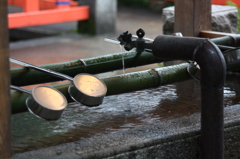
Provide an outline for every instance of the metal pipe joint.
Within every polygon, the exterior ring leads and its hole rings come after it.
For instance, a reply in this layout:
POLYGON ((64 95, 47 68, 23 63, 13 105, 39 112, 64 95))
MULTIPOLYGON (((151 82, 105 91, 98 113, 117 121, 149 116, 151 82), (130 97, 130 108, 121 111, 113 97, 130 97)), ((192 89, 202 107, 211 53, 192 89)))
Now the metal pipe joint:
POLYGON ((201 127, 202 149, 201 157, 205 159, 220 159, 224 158, 224 145, 223 124, 224 126, 223 117, 223 88, 225 80, 226 72, 226 64, 223 56, 220 50, 214 43, 207 39, 191 37, 162 36, 157 36, 153 42, 152 49, 152 53, 156 56, 160 58, 175 60, 189 60, 196 61, 199 65, 201 69, 201 127))

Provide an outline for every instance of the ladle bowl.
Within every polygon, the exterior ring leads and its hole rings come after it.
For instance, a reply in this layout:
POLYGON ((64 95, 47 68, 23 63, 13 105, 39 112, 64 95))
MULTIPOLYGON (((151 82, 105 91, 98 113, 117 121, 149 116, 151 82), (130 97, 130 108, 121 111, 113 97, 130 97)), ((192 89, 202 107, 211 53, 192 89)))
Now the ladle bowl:
POLYGON ((104 82, 96 77, 92 75, 88 74, 79 74, 77 75, 73 78, 67 75, 63 74, 50 70, 30 64, 11 58, 9 58, 10 62, 12 62, 23 66, 32 68, 55 76, 64 79, 71 81, 72 81, 72 85, 70 85, 68 91, 71 97, 74 101, 78 102, 87 106, 97 106, 101 104, 102 104, 104 96, 106 95, 107 89, 107 88, 104 82))
POLYGON ((30 98, 29 96, 26 101, 26 105, 29 111, 36 116, 43 119, 48 120, 58 120, 62 115, 64 111, 67 106, 67 101, 65 97, 61 92, 56 89, 46 86, 38 86, 33 89, 32 88, 32 92, 26 90, 18 87, 14 86, 11 85, 11 89, 12 89, 26 93, 30 94, 30 98))
POLYGON ((102 104, 104 96, 105 96, 107 91, 106 87, 107 88, 104 82, 96 77, 89 74, 83 73, 75 76, 73 80, 73 83, 70 87, 69 85, 68 91, 74 101, 81 103, 87 106, 96 106, 102 104))

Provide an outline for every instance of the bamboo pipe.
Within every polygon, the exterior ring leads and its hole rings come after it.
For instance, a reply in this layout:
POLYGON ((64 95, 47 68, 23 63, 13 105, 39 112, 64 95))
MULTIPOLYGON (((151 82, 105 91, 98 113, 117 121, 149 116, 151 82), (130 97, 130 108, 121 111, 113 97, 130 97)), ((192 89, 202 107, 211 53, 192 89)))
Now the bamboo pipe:
MULTIPOLYGON (((125 62, 125 68, 135 67, 154 63, 158 63, 163 61, 163 59, 159 59, 154 56, 148 52, 142 52, 139 56, 133 49, 132 51, 120 53, 117 53, 106 55, 90 58, 79 60, 75 60, 67 62, 50 64, 44 65, 39 65, 41 67, 65 74, 73 77, 77 74, 85 72, 92 74, 94 74, 112 71, 122 69, 122 56, 124 56, 125 62)), ((11 69, 11 82, 13 85, 20 86, 36 84, 49 82, 60 81, 61 79, 33 69, 20 67, 22 68, 17 68, 11 69)), ((219 38, 212 39, 210 40, 219 45, 236 46, 240 46, 240 35, 235 35, 234 37, 230 36, 223 37, 219 38)))
MULTIPOLYGON (((124 56, 125 68, 130 68, 149 64, 162 62, 164 60, 154 57, 150 52, 143 52, 139 55, 134 51, 128 51, 130 52, 117 53, 106 55, 90 58, 79 60, 75 60, 67 62, 44 65, 41 65, 40 67, 48 69, 64 74, 74 77, 77 74, 85 72, 92 74, 107 72, 117 70, 123 69, 122 62, 122 56, 124 56)), ((63 80, 61 79, 33 69, 20 67, 22 68, 17 68, 11 69, 11 82, 13 85, 20 86, 51 82, 63 80)))
POLYGON ((8 57, 9 59, 8 35, 8 31, 7 10, 7 1, 0 1, 0 76, 1 74, 0 83, 0 102, 1 100, 0 109, 0 159, 8 159, 12 158, 11 139, 11 116, 10 95, 10 85, 9 62, 8 57))
POLYGON ((211 41, 218 45, 234 46, 240 46, 240 34, 236 34, 236 35, 227 36, 211 39, 210 39, 211 41))
MULTIPOLYGON (((101 78, 105 83, 108 89, 107 96, 109 95, 113 95, 140 90, 157 87, 164 85, 186 80, 191 78, 187 71, 188 63, 183 63, 185 64, 181 64, 172 66, 158 68, 142 71, 124 74, 113 76, 101 78)), ((27 109, 25 105, 25 101, 28 96, 27 94, 16 92, 15 92, 11 94, 12 104, 12 113, 18 113, 22 112, 27 111, 27 109)), ((57 89, 62 93, 64 94, 68 101, 69 102, 73 102, 73 101, 69 95, 67 90, 70 84, 69 82, 52 86, 53 87, 57 89)))

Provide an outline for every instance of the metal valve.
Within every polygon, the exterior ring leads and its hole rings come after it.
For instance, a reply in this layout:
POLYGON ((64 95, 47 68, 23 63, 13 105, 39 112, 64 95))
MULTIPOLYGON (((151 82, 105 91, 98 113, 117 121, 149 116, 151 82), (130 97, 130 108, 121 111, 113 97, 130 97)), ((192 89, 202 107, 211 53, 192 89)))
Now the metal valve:
POLYGON ((132 40, 133 37, 131 33, 127 33, 129 32, 127 31, 123 33, 117 38, 120 42, 120 45, 123 45, 125 49, 126 50, 128 51, 134 48, 136 48, 136 51, 139 53, 143 52, 146 49, 151 49, 152 43, 146 43, 147 40, 144 38, 143 38, 145 34, 144 30, 140 28, 141 29, 136 30, 137 38, 136 40, 132 40))

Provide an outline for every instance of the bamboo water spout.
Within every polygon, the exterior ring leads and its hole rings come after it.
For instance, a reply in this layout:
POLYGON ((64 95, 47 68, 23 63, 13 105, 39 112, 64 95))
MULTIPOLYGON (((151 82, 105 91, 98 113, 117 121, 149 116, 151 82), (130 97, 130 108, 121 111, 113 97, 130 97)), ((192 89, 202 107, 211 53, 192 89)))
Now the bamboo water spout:
MULTIPOLYGON (((137 53, 134 49, 130 51, 121 53, 117 53, 90 58, 78 60, 75 60, 67 62, 50 64, 45 65, 41 65, 41 67, 65 74, 70 76, 74 76, 80 73, 86 72, 92 74, 107 72, 122 69, 122 56, 126 57, 125 58, 125 67, 128 68, 140 66, 154 63, 158 63, 163 62, 163 59, 157 58, 151 53, 145 51, 141 53, 142 54, 136 57, 137 53)), ((50 82, 58 81, 61 79, 37 71, 33 69, 23 68, 17 68, 11 69, 11 82, 13 85, 22 86, 34 84, 50 82)), ((240 35, 237 35, 233 37, 228 36, 219 38, 211 39, 211 41, 219 45, 234 46, 240 46, 240 35)))
MULTIPOLYGON (((58 72, 70 76, 75 76, 80 73, 87 73, 94 74, 112 71, 122 69, 122 56, 124 56, 125 62, 125 68, 130 68, 149 64, 158 63, 162 62, 164 60, 154 57, 150 52, 144 52, 139 56, 135 56, 137 55, 136 51, 128 51, 130 52, 117 53, 90 58, 78 60, 75 60, 67 62, 44 65, 41 65, 40 67, 58 72)), ((22 86, 36 84, 49 82, 60 81, 61 79, 44 73, 36 70, 24 67, 20 67, 22 68, 17 68, 11 69, 11 84, 18 86, 22 86)))
MULTIPOLYGON (((153 69, 142 71, 130 73, 107 77, 103 78, 100 79, 103 80, 106 85, 108 89, 107 96, 109 95, 113 95, 117 94, 130 92, 140 90, 157 87, 164 85, 171 84, 171 83, 183 81, 191 78, 187 71, 188 63, 183 63, 185 64, 181 64, 172 66, 164 67, 153 69)), ((28 99, 28 95, 21 93, 15 92, 11 94, 12 108, 12 113, 18 113, 22 112, 27 111, 25 104, 25 101, 27 97, 28 99)), ((68 93, 68 88, 71 83, 62 83, 64 84, 60 84, 52 86, 53 87, 61 92, 67 99, 69 103, 74 101, 71 98, 68 93)))

